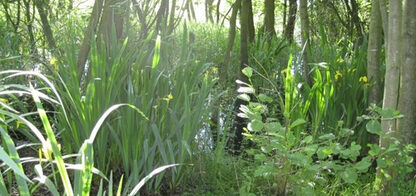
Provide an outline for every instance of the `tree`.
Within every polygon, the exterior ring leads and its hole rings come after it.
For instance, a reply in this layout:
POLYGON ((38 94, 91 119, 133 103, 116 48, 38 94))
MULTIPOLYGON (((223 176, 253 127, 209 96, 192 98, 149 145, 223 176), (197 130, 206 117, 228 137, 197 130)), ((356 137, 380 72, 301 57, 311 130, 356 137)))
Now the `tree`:
MULTIPOLYGON (((386 57, 386 69, 383 104, 383 109, 399 110, 404 115, 404 119, 394 120, 386 120, 382 121, 382 130, 384 137, 380 137, 380 147, 387 147, 393 143, 392 136, 398 139, 401 144, 410 144, 414 142, 415 134, 415 119, 416 103, 414 99, 416 87, 415 84, 416 70, 415 66, 416 60, 415 52, 416 46, 416 7, 414 3, 407 0, 403 1, 399 0, 390 0, 389 3, 387 50, 386 57)), ((385 194, 391 192, 393 187, 392 182, 386 180, 379 172, 377 177, 377 181, 381 179, 380 188, 381 193, 385 194)), ((387 171, 393 177, 397 175, 391 171, 387 171)))
POLYGON ((310 31, 309 24, 309 20, 307 8, 307 0, 300 0, 299 7, 301 26, 302 41, 303 53, 302 55, 303 59, 303 68, 307 84, 310 86, 312 85, 312 82, 309 75, 310 70, 309 68, 308 53, 310 42, 309 44, 310 40, 309 29, 310 31))
MULTIPOLYGON (((241 57, 240 62, 240 70, 241 70, 249 65, 248 51, 249 37, 250 14, 251 0, 241 0, 240 23, 241 28, 240 39, 240 53, 241 57)), ((235 154, 239 154, 243 137, 242 133, 245 126, 245 121, 243 117, 237 116, 235 122, 235 127, 234 152, 235 154)), ((241 99, 237 99, 235 103, 234 110, 238 113, 240 106, 248 103, 241 99)), ((239 78, 244 82, 248 83, 248 79, 243 73, 242 75, 240 71, 239 78)))
POLYGON ((415 139, 416 124, 415 120, 416 118, 415 114, 416 108, 416 41, 416 4, 408 0, 404 2, 403 33, 403 56, 400 80, 400 88, 399 103, 398 108, 400 112, 404 115, 404 118, 398 120, 398 130, 400 130, 403 140, 405 144, 410 144, 414 143, 415 139))
POLYGON ((289 0, 289 15, 288 17, 287 24, 285 24, 284 34, 285 36, 290 42, 293 41, 295 25, 296 20, 297 4, 297 0, 289 0))
POLYGON ((274 28, 275 22, 275 16, 274 12, 275 8, 274 0, 265 0, 264 3, 264 32, 270 36, 275 36, 276 33, 274 28))
MULTIPOLYGON (((367 76, 371 84, 370 91, 368 95, 368 103, 373 104, 380 104, 382 97, 381 74, 381 58, 380 60, 381 53, 382 31, 382 26, 380 8, 378 0, 373 0, 372 3, 371 17, 369 37, 367 52, 367 76)), ((371 143, 378 143, 378 137, 375 135, 371 135, 370 138, 371 143)))
POLYGON ((380 74, 381 76, 380 67, 381 61, 380 57, 382 37, 382 25, 380 9, 379 2, 378 0, 373 0, 372 2, 371 19, 369 33, 369 37, 367 53, 367 74, 368 78, 371 82, 372 86, 368 96, 368 102, 376 104, 380 103, 382 96, 381 81, 380 74))

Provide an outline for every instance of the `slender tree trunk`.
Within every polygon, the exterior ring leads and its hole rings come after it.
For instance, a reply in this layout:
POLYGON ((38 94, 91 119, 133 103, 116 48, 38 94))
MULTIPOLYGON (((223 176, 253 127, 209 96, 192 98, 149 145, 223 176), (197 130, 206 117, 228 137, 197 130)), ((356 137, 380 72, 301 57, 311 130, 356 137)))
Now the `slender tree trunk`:
MULTIPOLYGON (((388 21, 388 17, 386 5, 386 0, 379 0, 380 10, 382 22, 384 37, 384 42, 387 43, 388 43, 388 26, 389 22, 388 21)), ((386 50, 387 52, 387 49, 386 50)))
POLYGON ((264 9, 264 27, 265 33, 269 35, 270 36, 275 36, 276 33, 274 28, 275 22, 275 16, 274 12, 275 8, 274 0, 265 0, 264 3, 265 8, 264 9))
POLYGON ((56 50, 57 48, 55 40, 53 36, 52 30, 48 21, 46 12, 44 2, 43 0, 36 0, 35 3, 37 9, 41 20, 43 32, 47 41, 48 45, 53 52, 57 52, 56 50))
MULTIPOLYGON (((241 57, 240 66, 240 70, 241 70, 249 65, 248 51, 249 35, 250 14, 251 0, 241 0, 240 23, 241 28, 240 39, 240 53, 241 57)), ((239 154, 243 137, 242 133, 245 126, 245 120, 238 116, 236 116, 235 129, 234 152, 234 153, 239 154)), ((235 103, 234 110, 237 114, 238 113, 240 106, 248 103, 240 99, 237 99, 235 103)), ((239 78, 244 82, 248 82, 248 78, 239 71, 239 78)))
MULTIPOLYGON (((381 53, 382 31, 382 26, 379 2, 378 0, 372 0, 372 5, 370 25, 368 46, 367 53, 367 76, 371 85, 370 88, 371 88, 368 97, 368 104, 380 104, 382 97, 381 74, 381 53)), ((379 138, 376 134, 371 134, 369 139, 371 143, 378 143, 379 138)))
POLYGON ((289 0, 289 14, 287 23, 284 30, 285 37, 291 42, 293 41, 294 35, 295 24, 296 20, 297 4, 297 0, 289 0))
POLYGON ((284 0, 283 7, 283 28, 286 28, 287 22, 286 23, 287 19, 287 0, 284 0))
POLYGON ((190 9, 188 9, 194 21, 195 19, 196 21, 196 16, 195 11, 192 0, 188 0, 188 8, 190 9))
POLYGON ((255 31, 254 20, 253 13, 252 0, 248 0, 247 3, 247 11, 246 9, 248 16, 248 39, 250 43, 254 42, 255 36, 255 31))
POLYGON ((87 60, 89 53, 91 45, 91 41, 94 36, 97 29, 98 23, 100 19, 103 7, 103 0, 96 0, 94 4, 89 23, 82 42, 80 47, 80 51, 79 51, 77 60, 78 72, 78 80, 82 80, 81 79, 84 73, 85 68, 85 64, 87 60))
POLYGON ((227 71, 225 71, 229 69, 225 68, 229 66, 229 62, 231 57, 232 51, 234 44, 236 32, 236 24, 238 12, 240 10, 241 4, 241 0, 236 0, 236 1, 233 5, 230 21, 230 28, 228 38, 227 50, 226 51, 223 65, 224 67, 223 68, 219 70, 220 80, 225 82, 228 75, 227 71))
MULTIPOLYGON (((33 55, 37 55, 38 53, 36 47, 36 42, 34 37, 33 28, 33 20, 31 14, 32 16, 30 9, 31 8, 30 4, 30 0, 23 0, 23 5, 24 3, 25 8, 26 24, 29 36, 30 48, 30 53, 33 55)), ((32 14, 35 15, 35 13, 32 14)))
MULTIPOLYGON (((398 100, 400 80, 400 68, 402 56, 401 57, 402 43, 401 37, 402 23, 402 0, 390 0, 389 3, 390 12, 389 15, 389 22, 388 43, 386 57, 386 67, 384 92, 383 105, 383 109, 389 109, 398 110, 398 100)), ((383 137, 380 137, 380 147, 387 147, 394 141, 390 138, 393 137, 400 138, 397 131, 396 120, 384 120, 381 122, 383 137)), ((391 183, 384 178, 380 171, 378 171, 376 179, 381 179, 381 184, 379 184, 381 189, 380 194, 386 194, 390 193, 392 187, 391 183)), ((389 169, 387 170, 394 179, 395 174, 389 169)))
POLYGON ((400 112, 404 115, 404 118, 398 120, 398 129, 403 140, 405 144, 411 144, 415 142, 416 124, 415 120, 416 118, 415 114, 416 108, 416 39, 416 6, 415 2, 407 0, 404 7, 403 22, 403 64, 401 74, 399 104, 398 108, 400 112))
POLYGON ((156 18, 157 16, 156 27, 156 31, 154 32, 159 33, 162 29, 166 29, 168 13, 169 4, 169 0, 162 0, 156 18))
POLYGON ((172 2, 169 21, 168 31, 168 35, 169 35, 173 32, 175 25, 175 16, 176 0, 172 0, 172 2))
POLYGON ((219 24, 220 22, 220 16, 221 18, 220 14, 221 0, 219 0, 217 1, 216 10, 216 20, 217 18, 216 23, 219 24))
POLYGON ((312 82, 310 78, 309 71, 310 73, 308 55, 310 42, 309 29, 310 31, 308 14, 307 7, 307 0, 300 0, 300 6, 299 10, 300 14, 301 25, 302 43, 302 47, 304 48, 302 56, 303 58, 303 67, 306 80, 307 83, 310 87, 312 84, 312 82))
POLYGON ((363 40, 362 29, 361 24, 361 20, 358 14, 359 5, 357 4, 356 0, 350 0, 351 2, 351 18, 356 30, 357 36, 358 45, 362 45, 361 44, 363 40))
POLYGON ((367 53, 367 75, 371 85, 371 89, 368 96, 368 103, 379 104, 382 97, 381 80, 380 76, 381 72, 380 67, 381 62, 380 55, 381 51, 382 33, 382 26, 380 10, 379 5, 379 0, 372 0, 372 5, 370 25, 368 46, 367 53))

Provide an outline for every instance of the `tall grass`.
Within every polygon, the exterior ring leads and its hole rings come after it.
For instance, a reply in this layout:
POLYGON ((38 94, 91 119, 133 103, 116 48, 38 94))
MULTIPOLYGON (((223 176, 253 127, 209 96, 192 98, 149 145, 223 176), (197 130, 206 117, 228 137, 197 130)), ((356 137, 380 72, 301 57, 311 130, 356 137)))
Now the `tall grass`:
MULTIPOLYGON (((139 109, 132 105, 126 104, 120 104, 114 105, 107 109, 94 126, 88 138, 84 140, 77 154, 68 156, 63 156, 56 136, 46 111, 43 106, 42 100, 51 102, 56 104, 64 110, 61 98, 54 86, 46 77, 36 72, 20 71, 1 71, 0 74, 3 78, 0 82, 0 132, 4 148, 0 148, 0 158, 7 167, 13 171, 16 179, 20 195, 32 195, 29 186, 33 187, 32 191, 36 190, 37 186, 33 186, 34 181, 44 184, 54 196, 59 195, 58 189, 63 188, 65 195, 89 195, 91 191, 92 176, 94 172, 107 180, 109 184, 108 195, 113 195, 113 183, 111 176, 110 181, 98 170, 94 166, 94 153, 93 144, 100 129, 108 116, 113 112, 121 107, 126 106, 131 108, 145 119, 148 119, 139 109), (40 143, 39 154, 39 158, 25 158, 31 162, 39 162, 35 167, 36 177, 31 180, 26 175, 22 165, 24 159, 20 159, 15 143, 8 133, 7 125, 15 121, 23 123, 38 140, 40 143), (13 94, 22 94, 31 95, 36 105, 37 113, 43 127, 44 133, 37 128, 32 122, 25 119, 26 114, 22 114, 15 110, 12 105, 8 102, 8 98, 13 94), (47 88, 41 87, 36 89, 30 82, 28 86, 15 84, 7 85, 2 85, 3 81, 10 78, 20 77, 18 76, 32 76, 40 79, 40 81, 34 80, 33 82, 41 86, 46 85, 47 88), (52 163, 52 169, 57 166, 61 184, 58 184, 55 179, 54 182, 44 175, 43 168, 48 167, 48 163, 52 163), (74 164, 64 162, 65 157, 71 157, 77 157, 74 164), (69 170, 75 170, 75 176, 72 182, 69 177, 69 170), (53 95, 53 97, 47 94, 53 95)), ((178 166, 178 164, 172 164, 157 168, 139 182, 128 195, 135 195, 140 189, 150 178, 167 169, 173 167, 178 166)), ((7 196, 11 193, 7 188, 2 174, 0 180, 0 193, 7 196)), ((121 195, 122 181, 122 177, 117 191, 117 195, 121 195)), ((6 181, 11 191, 13 183, 11 179, 7 179, 6 181)), ((105 193, 99 191, 98 195, 105 195, 105 193)), ((62 115, 66 115, 65 111, 62 115)))
MULTIPOLYGON (((188 32, 186 27, 177 40, 173 40, 165 36, 163 32, 158 36, 150 35, 144 40, 137 40, 130 38, 120 42, 115 38, 112 39, 111 48, 106 49, 100 42, 92 41, 92 47, 88 64, 89 72, 84 79, 77 78, 76 52, 77 45, 67 44, 65 47, 68 52, 65 59, 58 59, 58 76, 62 82, 57 89, 62 95, 64 108, 68 111, 68 121, 60 113, 58 126, 62 133, 63 144, 68 151, 72 152, 80 147, 89 134, 98 118, 105 108, 120 102, 128 103, 140 108, 148 120, 144 119, 142 115, 130 110, 121 109, 117 116, 110 116, 109 120, 103 126, 104 131, 97 135, 94 145, 96 150, 94 156, 97 167, 108 173, 109 169, 121 168, 121 172, 127 175, 125 191, 157 166, 170 164, 191 162, 193 143, 196 135, 200 131, 210 109, 207 100, 214 84, 214 80, 208 64, 193 60, 192 51, 187 47, 189 43, 188 32)), ((183 179, 182 167, 177 167, 169 176, 169 182, 173 188, 183 179)), ((153 187, 158 189, 163 176, 158 176, 149 188, 153 187)))

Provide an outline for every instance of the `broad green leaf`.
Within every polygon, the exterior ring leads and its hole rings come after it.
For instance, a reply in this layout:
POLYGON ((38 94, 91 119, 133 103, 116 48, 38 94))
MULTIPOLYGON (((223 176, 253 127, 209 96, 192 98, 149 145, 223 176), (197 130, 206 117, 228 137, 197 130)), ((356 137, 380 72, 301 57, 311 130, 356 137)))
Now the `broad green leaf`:
POLYGON ((377 165, 377 167, 384 168, 388 167, 387 166, 387 162, 386 164, 385 158, 380 158, 382 157, 376 159, 377 165))
POLYGON ((249 78, 251 78, 253 73, 253 69, 250 67, 245 67, 242 71, 243 74, 249 78))
POLYGON ((263 127, 264 127, 264 125, 261 121, 257 120, 252 120, 248 125, 248 127, 247 125, 248 130, 255 132, 259 132, 262 131, 263 127))
POLYGON ((381 126, 379 122, 375 120, 373 120, 369 121, 366 125, 366 130, 370 133, 374 134, 381 135, 381 126))
POLYGON ((341 174, 341 178, 346 182, 350 184, 355 183, 358 177, 358 176, 355 170, 351 168, 346 168, 341 174))
POLYGON ((313 141, 313 137, 312 136, 309 136, 305 137, 302 141, 302 143, 304 143, 308 144, 312 142, 313 141))
POLYGON ((273 100, 272 98, 264 94, 259 94, 258 97, 261 102, 271 103, 273 100))
POLYGON ((293 122, 292 123, 290 126, 291 129, 304 124, 306 123, 306 120, 302 119, 298 119, 293 122))
POLYGON ((331 140, 335 139, 335 135, 331 133, 327 134, 326 134, 319 137, 318 139, 323 140, 331 140))
POLYGON ((368 169, 371 165, 371 159, 368 157, 363 158, 361 161, 360 161, 354 165, 354 168, 360 172, 367 172, 368 169))

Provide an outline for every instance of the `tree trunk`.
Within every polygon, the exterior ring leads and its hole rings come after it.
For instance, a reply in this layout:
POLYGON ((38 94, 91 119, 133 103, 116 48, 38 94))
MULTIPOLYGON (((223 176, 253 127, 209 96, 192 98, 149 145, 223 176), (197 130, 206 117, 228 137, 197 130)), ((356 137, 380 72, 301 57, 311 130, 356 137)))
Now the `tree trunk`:
POLYGON ((302 42, 303 52, 302 56, 303 58, 303 68, 307 84, 312 87, 312 81, 311 81, 309 73, 310 71, 309 67, 308 54, 310 42, 309 29, 310 31, 309 25, 309 21, 307 7, 307 0, 300 0, 299 10, 300 14, 301 26, 302 42))
MULTIPOLYGON (((32 15, 30 9, 31 8, 30 4, 30 0, 23 0, 23 3, 25 7, 25 12, 27 27, 28 32, 29 36, 30 48, 30 53, 33 55, 37 56, 37 52, 38 54, 36 47, 36 43, 33 31, 33 19, 31 15, 32 15)), ((34 15, 35 15, 34 11, 33 14, 34 15)))
MULTIPOLYGON (((376 104, 376 105, 380 104, 382 98, 381 73, 381 61, 380 57, 381 53, 382 31, 382 26, 379 2, 378 0, 372 0, 371 20, 370 21, 369 37, 367 53, 367 75, 370 85, 370 91, 368 95, 368 103, 371 104, 376 104)), ((376 134, 371 134, 369 138, 371 143, 378 143, 379 138, 376 134)))
POLYGON ((358 45, 362 45, 361 44, 363 40, 362 30, 360 16, 359 18, 358 12, 359 6, 356 1, 357 0, 350 0, 351 4, 351 16, 352 22, 354 25, 356 30, 357 36, 357 41, 358 45))
POLYGON ((221 0, 219 0, 217 1, 216 10, 216 23, 219 24, 220 20, 220 12, 221 0))
POLYGON ((255 32, 254 19, 253 15, 252 0, 248 0, 247 3, 247 11, 246 9, 248 16, 248 39, 250 43, 254 42, 255 36, 255 32))
MULTIPOLYGON (((241 57, 240 66, 240 70, 246 67, 249 63, 248 52, 249 34, 250 14, 251 0, 241 0, 240 23, 241 28, 240 39, 240 53, 241 57)), ((243 137, 242 133, 245 126, 245 119, 238 116, 236 116, 235 126, 234 151, 235 154, 239 154, 243 137)), ((234 110, 237 114, 238 113, 240 106, 248 103, 241 99, 237 99, 235 103, 234 110)), ((244 82, 248 82, 248 78, 239 71, 239 78, 244 82)))
POLYGON ((172 0, 172 2, 170 14, 168 29, 168 35, 169 35, 173 32, 175 25, 175 16, 176 0, 172 0))
POLYGON ((381 60, 380 57, 382 37, 382 26, 380 10, 379 5, 379 0, 372 0, 372 5, 370 25, 368 46, 367 53, 367 75, 371 85, 371 89, 368 96, 368 103, 379 104, 382 97, 381 91, 382 92, 381 86, 380 69, 381 60))
POLYGON ((232 51, 234 44, 236 32, 236 24, 238 11, 240 10, 241 4, 241 0, 236 0, 236 1, 233 5, 230 21, 230 27, 229 31, 227 49, 225 55, 223 66, 223 68, 219 70, 220 81, 222 81, 226 82, 226 79, 228 75, 227 70, 229 70, 225 67, 228 67, 231 56, 232 51))
POLYGON ((404 118, 398 120, 398 129, 403 140, 405 144, 411 144, 415 142, 415 135, 416 125, 415 120, 416 118, 415 114, 416 108, 416 67, 416 4, 407 0, 404 7, 403 30, 403 64, 401 74, 399 104, 398 108, 400 112, 404 115, 404 118))
POLYGON ((275 8, 274 0, 265 0, 264 3, 264 32, 270 36, 275 36, 276 33, 274 28, 275 22, 275 16, 274 12, 275 8))
POLYGON ((284 30, 285 37, 291 42, 293 41, 294 35, 295 24, 296 20, 297 4, 297 0, 289 0, 289 14, 287 23, 284 30))
MULTIPOLYGON (((384 38, 384 42, 387 43, 388 43, 388 17, 386 5, 386 0, 379 0, 380 10, 383 27, 384 38)), ((386 50, 387 52, 387 49, 386 50)))
POLYGON ((81 45, 77 60, 78 72, 78 80, 82 81, 81 80, 81 79, 84 73, 85 68, 85 64, 87 60, 89 53, 91 45, 91 40, 94 36, 97 29, 98 23, 100 19, 103 7, 103 0, 96 0, 93 7, 90 20, 81 45))
POLYGON ((54 52, 58 52, 56 50, 57 48, 55 40, 53 36, 52 30, 50 26, 44 6, 44 1, 42 0, 36 0, 35 3, 37 9, 41 20, 43 32, 47 41, 48 45, 54 54, 54 52))
MULTIPOLYGON (((384 92, 383 105, 383 109, 389 109, 398 110, 398 100, 400 80, 399 81, 400 75, 401 56, 402 42, 401 38, 402 22, 402 0, 390 0, 389 3, 390 10, 389 17, 389 27, 387 48, 386 59, 386 67, 384 92)), ((390 137, 394 137, 398 138, 397 128, 396 124, 396 120, 384 120, 381 122, 383 137, 380 137, 380 147, 388 147, 393 141, 390 137)), ((385 194, 390 192, 392 187, 390 183, 384 178, 380 171, 378 171, 376 179, 381 179, 381 183, 379 188, 381 188, 380 193, 385 194)), ((395 174, 388 170, 387 170, 394 179, 395 174)))

